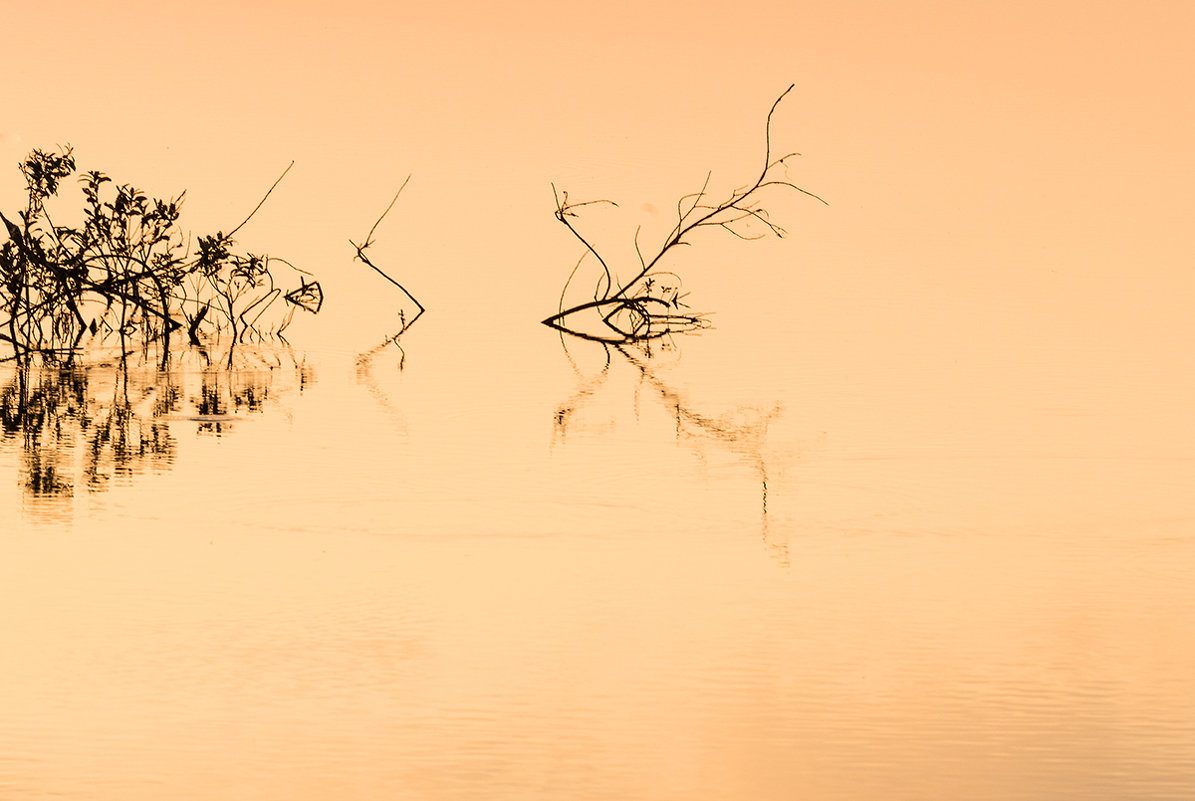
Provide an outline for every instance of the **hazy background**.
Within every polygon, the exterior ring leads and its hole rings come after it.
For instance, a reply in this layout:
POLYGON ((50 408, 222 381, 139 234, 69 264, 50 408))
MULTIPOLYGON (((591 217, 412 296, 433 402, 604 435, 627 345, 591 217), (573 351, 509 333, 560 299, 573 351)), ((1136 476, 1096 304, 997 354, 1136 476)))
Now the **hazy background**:
POLYGON ((316 364, 318 381, 219 439, 178 428, 179 458, 170 470, 76 499, 70 513, 35 526, 7 463, 0 498, 8 654, 0 696, 0 796, 106 798, 322 797, 794 798, 794 787, 814 798, 1187 798, 1195 774, 1191 562, 1195 468, 1192 179, 1195 175, 1195 10, 1187 3, 514 4, 401 7, 343 4, 12 4, 3 10, 0 209, 16 212, 24 201, 16 163, 30 148, 72 143, 79 163, 162 196, 188 191, 182 224, 199 233, 236 226, 291 160, 297 164, 237 240, 316 272, 328 297, 320 317, 300 319, 287 335, 316 364), (580 247, 553 217, 552 181, 576 200, 608 197, 621 205, 588 209, 579 223, 626 276, 638 225, 646 248, 670 230, 677 197, 698 189, 710 169, 715 194, 755 179, 768 107, 793 82, 771 126, 774 151, 801 151, 788 176, 830 203, 781 192, 764 201, 789 238, 745 243, 709 230, 669 263, 717 329, 682 341, 683 359, 652 368, 670 395, 617 359, 603 384, 593 348, 574 347, 578 377, 541 319, 552 313, 580 247), (395 295, 350 256, 409 172, 413 176, 370 253, 429 308, 404 338, 406 370, 389 351, 361 379, 352 358, 395 329, 395 295), (782 409, 759 442, 676 428, 674 405, 740 423, 782 409))
MULTIPOLYGON (((726 243, 734 263, 708 276, 708 294, 725 293, 728 275, 771 288, 756 301, 866 329, 905 358, 911 349, 985 348, 985 359, 1031 347, 1057 371, 1082 372, 1094 359, 1118 362, 1137 381, 1184 373, 1193 289, 1189 186, 1194 167, 1195 77, 1187 41, 1195 13, 1187 3, 834 3, 449 5, 69 3, 8 5, 4 13, 4 105, 0 159, 12 165, 30 148, 72 142, 82 169, 96 168, 162 196, 188 190, 184 223, 201 232, 237 224, 292 158, 298 164, 240 238, 244 247, 278 254, 320 273, 330 301, 311 338, 342 337, 366 312, 383 312, 361 294, 370 276, 351 262, 347 238, 363 236, 408 172, 413 182, 378 234, 377 261, 393 266, 443 319, 501 317, 503 327, 532 324, 547 314, 578 249, 552 217, 551 181, 579 198, 606 197, 623 203, 623 240, 642 222, 645 243, 663 235, 678 195, 695 190, 709 169, 725 188, 741 184, 760 161, 763 113, 789 82, 797 85, 774 120, 776 148, 803 152, 792 177, 831 202, 830 208, 787 199, 775 210, 793 235, 785 246, 726 243)), ((13 169, 0 182, 4 209, 20 206, 20 177, 13 169)))

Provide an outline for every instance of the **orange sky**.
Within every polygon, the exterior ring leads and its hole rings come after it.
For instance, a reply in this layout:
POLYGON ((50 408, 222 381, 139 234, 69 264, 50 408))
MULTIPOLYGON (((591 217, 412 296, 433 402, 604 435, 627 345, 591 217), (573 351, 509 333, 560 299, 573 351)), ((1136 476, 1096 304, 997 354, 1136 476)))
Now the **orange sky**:
MULTIPOLYGON (((1077 326, 1134 331, 1144 349, 1184 337, 1195 290, 1189 187, 1195 164, 1195 71, 1188 40, 1195 12, 1187 3, 738 3, 733 7, 684 4, 464 4, 452 5, 208 3, 201 8, 134 2, 100 4, 69 2, 52 8, 23 3, 5 11, 5 110, 0 125, 0 163, 12 164, 30 147, 72 142, 80 162, 163 195, 189 190, 184 222, 199 231, 235 225, 293 157, 297 166, 241 238, 243 245, 281 255, 319 272, 329 290, 327 337, 359 318, 360 268, 350 263, 346 239, 363 235, 408 172, 413 182, 379 234, 378 256, 398 265, 432 306, 476 316, 498 299, 532 324, 550 310, 575 244, 551 219, 550 181, 583 196, 617 198, 628 210, 617 224, 659 234, 668 222, 643 210, 668 209, 710 169, 730 187, 759 161, 765 109, 790 81, 798 85, 775 118, 776 147, 802 151, 796 180, 831 201, 830 208, 785 201, 784 218, 794 235, 785 256, 802 260, 798 291, 825 294, 849 285, 866 296, 837 297, 843 305, 931 304, 953 324, 1014 322, 1032 342, 1073 307, 1077 326)), ((0 201, 7 210, 20 205, 19 176, 9 167, 0 177, 0 201)), ((766 263, 759 276, 785 282, 766 263)))

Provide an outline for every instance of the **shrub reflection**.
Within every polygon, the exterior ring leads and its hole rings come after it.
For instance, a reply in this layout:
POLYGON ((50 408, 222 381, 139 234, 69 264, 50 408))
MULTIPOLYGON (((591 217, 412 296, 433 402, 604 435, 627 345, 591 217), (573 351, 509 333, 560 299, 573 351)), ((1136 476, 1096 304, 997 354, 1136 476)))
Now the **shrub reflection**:
POLYGON ((128 365, 83 368, 43 362, 12 363, 0 376, 0 452, 16 453, 18 479, 26 498, 42 503, 58 501, 61 507, 81 492, 97 493, 142 474, 169 471, 177 457, 178 437, 189 432, 206 436, 224 436, 237 421, 262 412, 313 380, 311 371, 288 354, 261 354, 243 357, 234 368, 188 365, 185 359, 176 359, 167 370, 128 365))

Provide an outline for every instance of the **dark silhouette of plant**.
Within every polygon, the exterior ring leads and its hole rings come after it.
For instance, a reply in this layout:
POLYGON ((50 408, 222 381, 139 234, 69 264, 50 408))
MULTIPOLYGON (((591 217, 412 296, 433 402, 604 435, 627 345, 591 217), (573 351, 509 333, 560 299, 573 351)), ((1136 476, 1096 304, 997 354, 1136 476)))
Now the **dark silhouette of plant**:
POLYGON ((379 344, 358 356, 359 369, 366 369, 377 353, 392 343, 401 351, 400 370, 405 360, 405 352, 398 343, 399 338, 424 314, 425 308, 404 286, 372 262, 365 252, 374 242, 373 235, 378 226, 394 206, 412 176, 408 175, 382 214, 370 229, 362 244, 358 244, 350 240, 350 244, 355 250, 355 260, 359 260, 384 278, 391 284, 399 289, 415 308, 414 314, 408 314, 407 309, 400 307, 398 313, 400 327, 397 332, 389 335, 379 344))
POLYGON ((185 193, 169 200, 154 199, 129 184, 118 184, 94 169, 80 176, 84 203, 80 225, 56 225, 46 204, 77 167, 69 145, 56 153, 34 149, 19 166, 28 191, 26 206, 14 221, 0 214, 9 238, 0 248, 0 341, 19 361, 34 355, 67 362, 73 361, 83 346, 101 348, 116 344, 121 359, 139 350, 147 357, 152 342, 167 364, 174 333, 185 328, 188 344, 200 346, 219 340, 226 331, 230 347, 239 343, 281 335, 297 306, 317 312, 323 297, 318 284, 303 277, 299 288, 286 292, 276 287, 274 264, 284 265, 301 276, 309 275, 284 260, 261 255, 235 253, 234 235, 255 214, 290 168, 283 173, 245 220, 229 232, 197 237, 197 253, 189 254, 188 241, 177 225, 185 193), (273 320, 265 314, 281 297, 288 310, 273 320))
POLYGON ((617 281, 608 264, 596 249, 574 226, 572 220, 579 217, 577 210, 585 206, 604 203, 615 204, 609 200, 570 202, 567 192, 553 190, 556 204, 555 216, 585 246, 585 252, 565 283, 557 313, 542 321, 547 326, 585 339, 612 344, 636 343, 677 333, 697 331, 710 325, 705 314, 691 312, 680 291, 680 279, 676 274, 656 269, 662 259, 675 248, 691 243, 685 238, 699 228, 719 227, 742 239, 758 239, 770 233, 782 238, 787 232, 771 221, 768 211, 759 205, 759 193, 772 187, 792 189, 826 203, 822 199, 776 174, 796 152, 772 160, 770 126, 774 110, 794 86, 790 85, 773 103, 766 119, 764 166, 754 182, 734 190, 721 202, 711 201, 707 194, 712 173, 708 173, 700 191, 680 197, 677 204, 677 221, 660 248, 650 259, 645 258, 639 244, 640 228, 635 231, 634 244, 639 260, 638 270, 629 281, 617 281), (602 269, 592 300, 564 309, 564 295, 582 263, 589 254, 596 258, 602 269), (754 236, 747 231, 750 223, 761 223, 765 231, 754 236))

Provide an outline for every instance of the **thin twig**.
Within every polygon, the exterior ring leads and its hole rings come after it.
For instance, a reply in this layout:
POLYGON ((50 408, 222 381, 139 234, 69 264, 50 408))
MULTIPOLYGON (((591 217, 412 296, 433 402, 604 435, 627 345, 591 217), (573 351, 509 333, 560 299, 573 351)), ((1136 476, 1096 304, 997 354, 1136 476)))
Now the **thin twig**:
POLYGON ((385 210, 371 228, 361 249, 369 247, 372 242, 373 234, 378 226, 394 205, 411 178, 411 174, 409 174, 385 210))
POLYGON ((224 236, 230 238, 248 222, 264 204, 274 189, 282 180, 294 165, 296 161, 292 160, 276 181, 274 182, 258 204, 242 222, 224 236))
POLYGON ((363 244, 359 245, 351 240, 349 240, 356 252, 355 258, 361 261, 399 289, 417 307, 418 311, 410 320, 406 320, 400 309, 400 317, 402 324, 400 331, 394 335, 395 339, 407 330, 426 310, 422 304, 400 283, 373 263, 365 254, 365 249, 373 244, 372 236, 378 226, 395 204, 399 196, 411 178, 409 174, 385 210, 371 228, 363 244))

